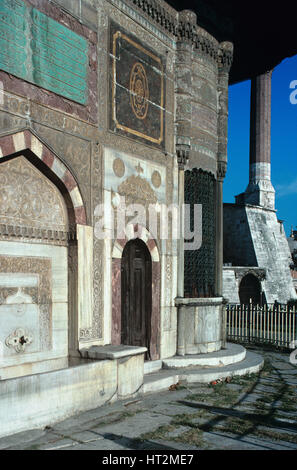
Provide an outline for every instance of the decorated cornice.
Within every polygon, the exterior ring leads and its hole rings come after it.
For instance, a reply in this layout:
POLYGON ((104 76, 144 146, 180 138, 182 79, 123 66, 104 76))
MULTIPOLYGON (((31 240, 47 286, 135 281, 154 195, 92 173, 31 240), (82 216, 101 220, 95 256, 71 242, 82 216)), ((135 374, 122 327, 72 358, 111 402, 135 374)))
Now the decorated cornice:
POLYGON ((218 62, 221 66, 230 68, 232 63, 233 47, 231 52, 229 45, 232 43, 221 43, 221 46, 208 32, 197 25, 197 18, 195 13, 190 10, 184 10, 173 15, 173 9, 168 6, 168 11, 162 2, 157 0, 125 0, 139 9, 152 21, 168 33, 174 37, 176 41, 181 41, 189 43, 201 54, 206 55, 218 62), (225 44, 229 44, 226 49, 225 44))
POLYGON ((214 38, 213 40, 209 37, 207 37, 200 32, 196 25, 192 25, 188 23, 180 22, 178 27, 178 31, 177 40, 181 41, 185 41, 193 45, 195 50, 201 54, 207 55, 216 61, 218 57, 218 47, 214 38))
POLYGON ((12 241, 16 239, 30 242, 39 240, 40 242, 58 245, 63 245, 67 246, 70 241, 76 240, 76 234, 74 230, 68 231, 68 232, 56 230, 45 228, 41 228, 25 226, 20 226, 8 224, 0 224, 0 240, 12 240, 12 241))
POLYGON ((224 72, 229 73, 230 69, 232 65, 233 57, 233 44, 230 42, 225 41, 227 42, 224 42, 220 43, 218 50, 218 64, 219 70, 224 72))

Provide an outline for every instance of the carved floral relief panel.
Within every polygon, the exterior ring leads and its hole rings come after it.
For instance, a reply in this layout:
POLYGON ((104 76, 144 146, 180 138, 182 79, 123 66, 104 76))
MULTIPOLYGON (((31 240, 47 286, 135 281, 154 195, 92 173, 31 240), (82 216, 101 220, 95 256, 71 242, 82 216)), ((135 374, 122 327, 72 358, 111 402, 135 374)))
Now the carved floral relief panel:
POLYGON ((52 341, 52 263, 51 259, 44 258, 0 255, 0 339, 2 346, 3 357, 8 357, 17 353, 45 351, 51 349, 52 341))
POLYGON ((16 226, 22 226, 63 231, 67 231, 68 227, 66 206, 60 193, 56 187, 37 169, 23 156, 20 156, 0 164, 0 184, 1 188, 0 197, 0 218, 1 224, 6 224, 16 226))

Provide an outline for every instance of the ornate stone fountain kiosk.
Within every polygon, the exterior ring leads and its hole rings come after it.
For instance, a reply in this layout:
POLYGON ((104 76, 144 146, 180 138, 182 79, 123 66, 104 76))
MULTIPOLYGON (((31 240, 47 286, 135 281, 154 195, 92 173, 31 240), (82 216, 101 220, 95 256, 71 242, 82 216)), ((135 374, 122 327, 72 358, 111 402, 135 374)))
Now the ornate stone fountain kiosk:
POLYGON ((46 425, 80 411, 94 408, 111 401, 166 388, 179 380, 200 381, 258 370, 263 362, 258 357, 247 360, 244 348, 225 349, 224 316, 222 292, 222 184, 226 169, 228 73, 232 62, 232 43, 219 41, 197 24, 197 15, 187 10, 179 13, 161 0, 145 11, 144 2, 114 0, 67 2, 4 0, 5 20, 0 18, 2 37, 13 38, 5 49, 7 53, 0 72, 0 217, 0 339, 1 343, 0 384, 0 418, 2 435, 46 425), (133 213, 122 232, 115 231, 113 215, 122 207, 123 197, 126 205, 137 204, 147 217, 151 205, 164 207, 200 204, 202 208, 202 248, 187 250, 182 237, 176 240, 172 235, 174 227, 168 222, 169 231, 167 239, 133 213), (197 365, 197 371, 166 371, 162 369, 197 365), (14 36, 9 23, 15 26, 14 36))
POLYGON ((223 326, 224 322, 222 290, 222 186, 227 164, 228 75, 232 61, 233 45, 227 42, 219 44, 215 39, 196 25, 197 19, 193 12, 186 11, 179 13, 188 29, 177 42, 176 74, 177 88, 176 99, 178 103, 176 117, 177 127, 176 148, 179 164, 180 202, 190 205, 199 204, 202 209, 201 232, 202 243, 200 248, 192 251, 189 243, 179 242, 179 266, 184 265, 184 272, 179 270, 178 296, 175 302, 178 309, 178 332, 177 355, 204 353, 219 351, 225 342, 223 326), (201 48, 200 34, 208 47, 201 48))

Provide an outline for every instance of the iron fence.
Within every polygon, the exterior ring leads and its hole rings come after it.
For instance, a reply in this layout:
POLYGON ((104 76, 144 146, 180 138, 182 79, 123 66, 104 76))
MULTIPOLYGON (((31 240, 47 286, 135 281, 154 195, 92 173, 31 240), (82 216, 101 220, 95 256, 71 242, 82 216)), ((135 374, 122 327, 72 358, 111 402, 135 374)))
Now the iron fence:
POLYGON ((273 344, 279 346, 290 348, 290 344, 297 339, 297 310, 296 306, 285 305, 281 304, 267 304, 262 306, 250 304, 248 305, 226 304, 226 331, 227 339, 235 341, 251 343, 260 342, 273 344))

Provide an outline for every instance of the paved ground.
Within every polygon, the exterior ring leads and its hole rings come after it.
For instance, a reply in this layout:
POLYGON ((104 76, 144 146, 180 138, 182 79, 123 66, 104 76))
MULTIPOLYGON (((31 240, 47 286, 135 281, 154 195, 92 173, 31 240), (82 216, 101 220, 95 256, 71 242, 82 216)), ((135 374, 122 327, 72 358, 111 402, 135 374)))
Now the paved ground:
POLYGON ((224 382, 213 385, 202 384, 179 386, 174 390, 153 394, 108 405, 75 416, 44 430, 33 430, 0 439, 0 449, 15 450, 162 450, 198 450, 202 449, 215 450, 225 449, 236 450, 290 450, 297 449, 297 366, 289 363, 289 353, 265 351, 254 348, 255 352, 261 352, 265 358, 265 364, 262 372, 245 377, 232 378, 230 382, 224 382))

